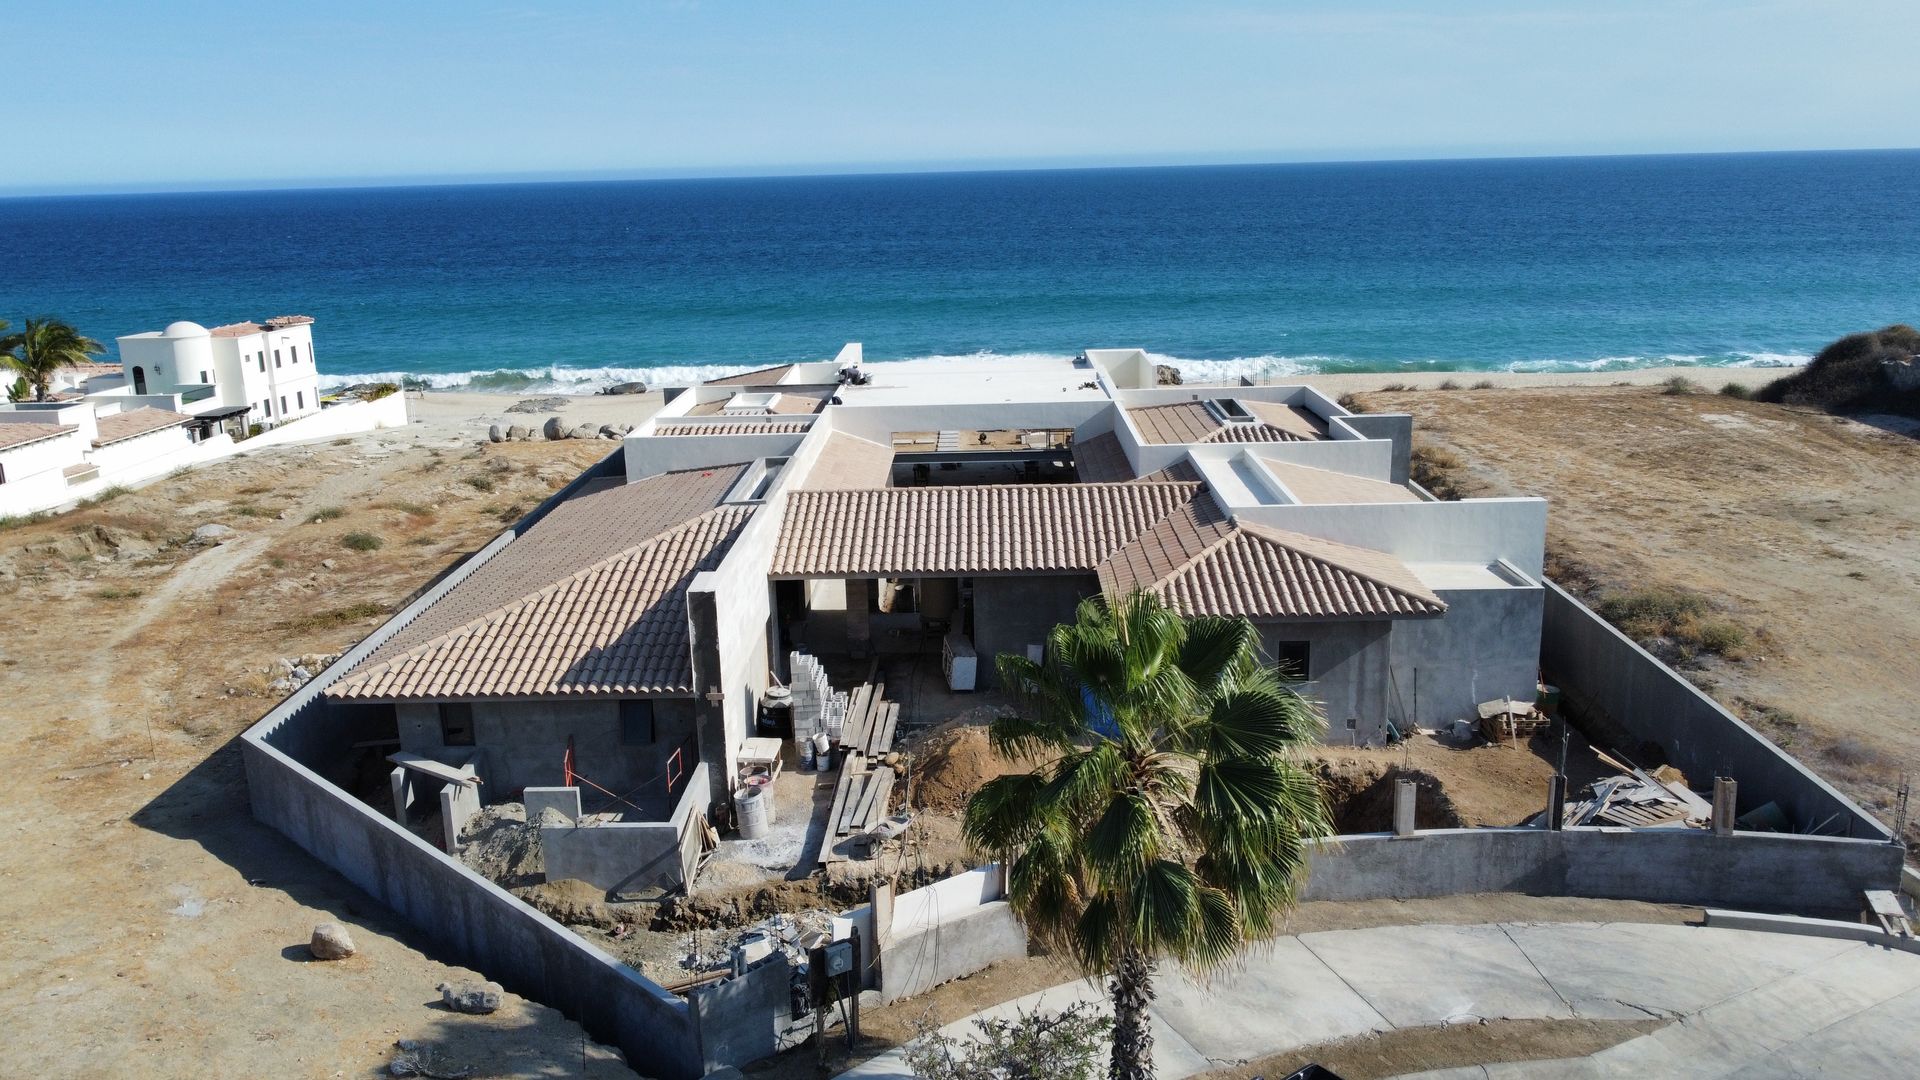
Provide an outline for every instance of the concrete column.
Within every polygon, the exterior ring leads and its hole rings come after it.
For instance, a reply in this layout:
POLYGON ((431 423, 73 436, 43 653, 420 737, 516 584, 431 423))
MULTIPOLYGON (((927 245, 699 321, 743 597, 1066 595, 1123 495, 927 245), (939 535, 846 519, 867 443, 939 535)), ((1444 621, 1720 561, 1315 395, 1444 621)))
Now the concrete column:
POLYGON ((849 655, 855 658, 863 658, 868 655, 871 635, 869 605, 871 591, 876 583, 866 579, 848 579, 846 583, 846 625, 847 647, 849 655))
POLYGON ((726 709, 730 692, 722 683, 716 594, 709 589, 698 589, 687 592, 689 614, 695 727, 700 760, 708 764, 709 793, 707 806, 701 809, 703 819, 710 807, 724 804, 731 795, 729 781, 734 771, 727 757, 726 709))
POLYGON ((892 942, 891 928, 894 910, 894 889, 891 882, 880 881, 870 885, 870 910, 873 921, 872 932, 864 943, 866 947, 866 971, 861 983, 863 987, 883 991, 884 985, 883 954, 892 942))
POLYGON ((1398 837, 1412 837, 1416 831, 1416 815, 1417 783, 1409 779, 1402 779, 1395 782, 1393 814, 1393 832, 1398 837))
POLYGON ((1564 829, 1567 777, 1562 774, 1556 774, 1550 777, 1547 811, 1547 826, 1549 830, 1560 831, 1564 829))
POLYGON ((1735 824, 1737 796, 1737 782, 1729 777, 1716 777, 1714 782, 1713 805, 1711 818, 1713 834, 1717 836, 1732 836, 1735 824))
POLYGON ((390 775, 393 803, 392 816, 397 823, 404 827, 408 824, 408 810, 412 801, 412 794, 408 770, 403 767, 396 766, 390 775))

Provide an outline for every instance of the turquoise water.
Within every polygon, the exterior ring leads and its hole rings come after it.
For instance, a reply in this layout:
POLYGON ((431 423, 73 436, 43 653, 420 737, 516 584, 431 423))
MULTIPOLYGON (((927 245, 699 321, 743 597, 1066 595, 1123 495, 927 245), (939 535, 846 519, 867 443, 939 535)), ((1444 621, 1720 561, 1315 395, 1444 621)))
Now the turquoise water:
POLYGON ((1142 346, 1201 375, 1272 375, 1307 370, 1544 370, 1672 364, 1749 365, 1796 361, 1842 333, 1920 317, 1920 151, 1128 169, 914 175, 584 183, 0 199, 0 233, 10 254, 0 277, 0 317, 56 312, 102 340, 188 318, 210 325, 289 312, 315 316, 317 360, 334 381, 403 374, 503 391, 592 388, 613 381, 675 382, 740 367, 831 357, 843 341, 862 340, 868 358, 1074 353, 1086 347, 1142 346))

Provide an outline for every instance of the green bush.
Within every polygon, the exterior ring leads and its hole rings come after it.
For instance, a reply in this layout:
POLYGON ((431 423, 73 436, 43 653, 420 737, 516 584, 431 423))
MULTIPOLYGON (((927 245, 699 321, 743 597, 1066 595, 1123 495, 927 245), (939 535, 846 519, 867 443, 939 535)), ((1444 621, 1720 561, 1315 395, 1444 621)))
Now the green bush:
POLYGON ((360 388, 358 395, 362 400, 369 401, 378 400, 391 395, 400 391, 401 387, 393 382, 383 382, 373 384, 360 388))
POLYGON ((1723 396, 1744 400, 1751 400, 1754 396, 1752 390, 1743 384, 1732 382, 1728 382, 1720 388, 1719 393, 1723 396))
POLYGON ((1437 385, 1435 389, 1449 391, 1462 389, 1462 384, 1453 378, 1449 378, 1437 385))
POLYGON ((98 506, 130 493, 130 489, 119 485, 114 485, 104 489, 92 497, 80 500, 76 505, 78 509, 86 509, 98 506))
POLYGON ((337 506, 328 506, 315 511, 309 518, 309 523, 318 524, 337 519, 345 515, 344 508, 337 506))
POLYGON ((93 591, 92 596, 98 599, 108 600, 136 598, 144 595, 144 589, 128 587, 107 586, 93 591))
POLYGON ((379 549, 385 544, 380 536, 362 531, 354 531, 341 536, 340 543, 346 548, 360 552, 371 552, 379 549))
POLYGON ((474 474, 464 478, 464 482, 478 491, 483 492, 492 492, 496 486, 496 482, 492 477, 482 474, 474 474))
POLYGON ((1474 383, 1471 388, 1475 390, 1483 390, 1496 389, 1497 385, 1494 381, 1487 379, 1483 379, 1474 383))
POLYGON ((1755 395, 1759 401, 1812 406, 1834 412, 1873 411, 1920 415, 1920 390, 1897 391, 1887 378, 1884 363, 1904 361, 1920 353, 1920 330, 1900 323, 1875 331, 1848 335, 1827 346, 1802 370, 1763 386, 1755 395))
POLYGON ((1703 388, 1698 382, 1686 376, 1676 375, 1666 380, 1661 384, 1663 395, 1689 395, 1701 392, 1703 388))
POLYGON ((961 1037, 946 1035, 928 1019, 916 1022, 918 1037, 909 1043, 905 1052, 907 1065, 918 1080, 1094 1080, 1107 1072, 1106 1040, 1113 1022, 1088 1003, 1079 1001, 1058 1013, 1017 1010, 1014 1020, 978 1017, 972 1021, 977 1033, 961 1037))

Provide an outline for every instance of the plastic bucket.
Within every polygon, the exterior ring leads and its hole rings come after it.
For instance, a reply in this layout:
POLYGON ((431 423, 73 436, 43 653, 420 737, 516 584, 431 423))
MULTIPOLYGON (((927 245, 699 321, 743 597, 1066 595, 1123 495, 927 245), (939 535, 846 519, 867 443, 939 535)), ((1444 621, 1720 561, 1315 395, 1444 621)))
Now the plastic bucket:
POLYGON ((742 839, 758 839, 767 836, 771 826, 771 800, 763 785, 748 785, 737 789, 734 795, 737 825, 742 839))
POLYGON ((830 738, 823 731, 813 735, 812 745, 815 769, 820 772, 831 771, 833 760, 830 738))

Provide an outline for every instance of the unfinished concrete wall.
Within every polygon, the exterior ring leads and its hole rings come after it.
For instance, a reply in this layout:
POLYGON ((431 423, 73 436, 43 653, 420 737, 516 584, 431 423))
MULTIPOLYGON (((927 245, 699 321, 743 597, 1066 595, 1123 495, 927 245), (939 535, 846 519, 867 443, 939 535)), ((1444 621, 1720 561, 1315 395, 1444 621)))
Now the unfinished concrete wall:
POLYGON ((1718 837, 1703 829, 1575 829, 1560 831, 1518 828, 1424 831, 1404 840, 1385 834, 1340 837, 1338 845, 1313 854, 1305 900, 1405 899, 1491 892, 1512 892, 1818 913, 1859 912, 1863 890, 1897 888, 1904 853, 1898 846, 1874 841, 1758 833, 1718 837))
MULTIPOLYGON (((517 797, 522 788, 561 785, 565 779, 563 761, 571 738, 578 774, 619 795, 639 791, 637 799, 666 799, 666 758, 693 737, 693 701, 688 698, 651 698, 655 720, 652 741, 628 743, 616 700, 549 701, 533 700, 472 702, 474 746, 444 746, 438 703, 401 703, 394 706, 402 748, 441 761, 451 752, 479 751, 486 798, 495 802, 517 797)), ((585 796, 590 806, 607 797, 591 790, 585 796)))
POLYGON ((1698 786, 1718 775, 1738 780, 1741 812, 1773 800, 1783 808, 1796 828, 1825 834, 1880 839, 1891 835, 1884 825, 1557 586, 1549 583, 1545 597, 1541 665, 1575 710, 1593 710, 1633 739, 1658 743, 1669 761, 1698 786))
POLYGON ((699 1038, 705 1068, 714 1069, 756 1061, 797 1045, 792 1007, 793 965, 778 951, 740 975, 698 987, 689 993, 689 1004, 699 1038))
MULTIPOLYGON (((346 795, 268 743, 257 730, 243 736, 242 749, 254 815, 409 921, 447 962, 469 965, 515 992, 557 1008, 583 1025, 594 1037, 620 1046, 630 1062, 643 1063, 650 1075, 685 1080, 705 1075, 692 1022, 685 1003, 363 804, 346 795)), ((325 710, 309 709, 305 715, 280 720, 275 726, 324 727, 325 710)))
POLYGON ((923 993, 945 982, 981 971, 992 963, 1024 957, 1027 952, 1027 934, 1006 900, 995 900, 946 918, 932 928, 895 937, 883 945, 880 955, 881 998, 887 1002, 923 993))
POLYGON ((1388 714, 1390 639, 1395 625, 1385 619, 1317 622, 1298 621, 1258 623, 1262 648, 1270 659, 1279 657, 1282 643, 1303 641, 1309 644, 1307 683, 1298 688, 1303 696, 1321 703, 1329 726, 1324 741, 1339 745, 1379 745, 1385 741, 1388 714))
MULTIPOLYGON (((545 871, 548 880, 579 879, 617 896, 655 895, 690 887, 699 848, 698 816, 706 798, 708 764, 698 763, 667 820, 654 822, 632 821, 577 820, 575 824, 539 827, 545 871)), ((539 820, 530 813, 529 821, 539 820)))
POLYGON ((1004 651, 1024 656, 1027 645, 1044 643, 1049 631, 1057 624, 1072 621, 1078 601, 1099 591, 1098 579, 1091 575, 1034 576, 973 578, 973 643, 979 659, 979 688, 997 685, 996 657, 1004 651))
POLYGON ((1404 731, 1413 726, 1438 727, 1459 719, 1477 719, 1477 704, 1505 696, 1528 703, 1536 698, 1540 653, 1540 633, 1544 590, 1536 586, 1498 589, 1440 590, 1436 593, 1449 607, 1439 619, 1406 619, 1394 623, 1391 642, 1393 702, 1391 712, 1404 731))

